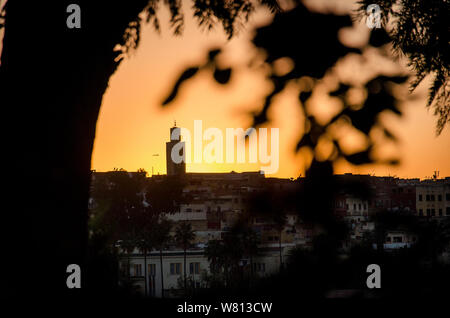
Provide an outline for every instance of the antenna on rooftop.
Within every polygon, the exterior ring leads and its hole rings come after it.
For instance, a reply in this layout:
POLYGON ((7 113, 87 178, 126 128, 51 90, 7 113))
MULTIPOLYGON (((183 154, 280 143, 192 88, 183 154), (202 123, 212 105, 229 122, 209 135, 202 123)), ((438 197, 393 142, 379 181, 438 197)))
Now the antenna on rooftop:
POLYGON ((432 178, 435 180, 439 177, 439 171, 435 170, 432 178))
MULTIPOLYGON (((153 157, 159 157, 159 155, 160 154, 156 153, 151 156, 153 157)), ((152 164, 152 177, 154 174, 154 167, 152 164)))

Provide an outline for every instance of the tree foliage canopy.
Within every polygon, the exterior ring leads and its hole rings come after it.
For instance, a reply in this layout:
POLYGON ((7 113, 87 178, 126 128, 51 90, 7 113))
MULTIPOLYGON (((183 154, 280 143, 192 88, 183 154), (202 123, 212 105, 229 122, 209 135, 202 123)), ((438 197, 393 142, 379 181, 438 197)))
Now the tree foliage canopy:
MULTIPOLYGON (((193 11, 193 15, 199 26, 207 30, 213 29, 217 24, 221 24, 228 37, 230 39, 249 18, 254 11, 257 5, 262 5, 267 7, 273 12, 280 12, 280 7, 277 0, 259 0, 255 1, 243 0, 222 1, 214 0, 193 0, 191 7, 193 11)), ((179 0, 150 0, 143 11, 143 18, 146 23, 151 23, 156 31, 160 32, 160 21, 156 14, 162 5, 166 5, 169 9, 170 13, 170 24, 175 35, 179 35, 183 33, 184 24, 183 1, 179 0)), ((142 16, 137 16, 129 25, 124 35, 124 40, 120 44, 125 52, 138 46, 140 38, 140 28, 142 20, 142 16)), ((184 5, 187 5, 185 0, 184 5)))
POLYGON ((432 81, 429 91, 427 106, 431 106, 438 117, 436 130, 438 135, 450 121, 450 51, 449 47, 450 41, 450 2, 446 0, 361 0, 359 14, 362 15, 366 13, 366 8, 371 4, 378 4, 382 12, 382 22, 384 28, 388 33, 396 55, 403 55, 407 57, 409 66, 414 70, 416 77, 411 86, 411 90, 415 89, 427 75, 431 75, 432 81))
MULTIPOLYGON (((338 15, 311 11, 300 2, 294 9, 277 14, 270 24, 258 28, 252 42, 257 52, 256 60, 263 58, 262 63, 267 71, 264 78, 272 84, 272 90, 266 95, 263 103, 253 114, 253 126, 259 126, 269 121, 268 113, 273 106, 275 97, 284 92, 288 85, 292 85, 298 89, 298 101, 302 114, 303 128, 300 124, 301 137, 297 145, 296 151, 304 150, 312 154, 313 160, 308 166, 315 166, 314 162, 319 161, 323 169, 327 165, 342 158, 353 164, 365 164, 374 162, 394 164, 399 161, 395 158, 376 158, 375 153, 380 142, 374 138, 372 132, 380 129, 386 138, 395 141, 395 137, 380 119, 380 114, 389 111, 401 116, 400 104, 401 98, 396 92, 396 87, 404 83, 409 78, 403 74, 384 74, 382 70, 378 70, 367 80, 360 80, 356 77, 350 80, 342 78, 336 71, 336 64, 346 58, 357 56, 361 62, 365 60, 365 51, 372 47, 383 52, 383 34, 373 33, 367 44, 357 48, 347 46, 341 42, 338 33, 341 29, 353 25, 350 15, 338 15), (313 104, 313 96, 318 92, 326 77, 332 78, 337 85, 333 88, 328 87, 328 96, 341 102, 340 110, 326 122, 317 118, 313 104), (365 140, 360 150, 355 152, 350 152, 342 146, 342 134, 338 132, 349 127, 354 129, 364 136, 365 140), (277 63, 282 59, 287 59, 292 62, 293 68, 282 74, 278 73, 277 63), (321 158, 321 144, 327 144, 332 149, 325 158, 321 158), (362 92, 363 99, 355 102, 351 97, 352 90, 362 92), (315 32, 307 32, 308 28, 315 32)), ((180 76, 167 98, 163 102, 163 106, 171 103, 176 97, 183 82, 193 77, 200 71, 212 71, 214 80, 220 84, 228 84, 231 78, 232 67, 224 67, 217 60, 222 50, 214 49, 209 52, 206 63, 189 67, 180 76)))

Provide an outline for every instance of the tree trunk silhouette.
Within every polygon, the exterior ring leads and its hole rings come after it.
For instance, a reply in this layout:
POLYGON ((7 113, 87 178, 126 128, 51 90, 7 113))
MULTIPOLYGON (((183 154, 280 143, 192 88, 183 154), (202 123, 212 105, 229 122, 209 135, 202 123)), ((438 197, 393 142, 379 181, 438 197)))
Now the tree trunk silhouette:
POLYGON ((131 280, 131 252, 127 252, 127 277, 129 283, 131 280))
POLYGON ((186 297, 187 292, 187 288, 186 279, 187 281, 186 274, 186 247, 184 247, 184 292, 186 297))
POLYGON ((250 277, 249 284, 251 288, 252 286, 254 276, 253 261, 253 254, 250 254, 250 277))
POLYGON ((282 230, 280 230, 279 233, 279 252, 280 268, 280 273, 283 269, 282 254, 282 249, 281 244, 282 240, 281 236, 282 234, 282 230))
POLYGON ((147 249, 144 248, 144 271, 145 277, 144 281, 145 285, 145 295, 147 298, 148 294, 148 281, 147 264, 147 249))
POLYGON ((16 231, 17 243, 9 248, 8 255, 17 263, 6 283, 1 285, 12 295, 32 294, 38 297, 81 294, 90 290, 86 275, 87 223, 87 206, 89 195, 91 160, 96 124, 103 95, 108 85, 109 79, 120 63, 115 61, 117 55, 113 50, 115 45, 120 42, 128 23, 134 19, 145 6, 148 1, 137 1, 129 4, 112 1, 80 1, 82 29, 68 29, 66 25, 67 14, 66 10, 71 1, 46 2, 26 1, 8 1, 0 71, 0 93, 3 115, 13 126, 5 128, 8 170, 15 172, 6 193, 15 204, 14 208, 8 213, 6 222, 16 231), (66 269, 69 264, 78 264, 81 268, 82 289, 68 289, 66 285, 66 269), (26 201, 21 189, 33 189, 26 192, 26 201), (33 279, 27 276, 32 267, 33 279), (24 255, 21 250, 29 250, 24 255))
POLYGON ((161 297, 164 298, 164 281, 163 266, 163 262, 162 247, 160 250, 160 264, 161 280, 161 297))

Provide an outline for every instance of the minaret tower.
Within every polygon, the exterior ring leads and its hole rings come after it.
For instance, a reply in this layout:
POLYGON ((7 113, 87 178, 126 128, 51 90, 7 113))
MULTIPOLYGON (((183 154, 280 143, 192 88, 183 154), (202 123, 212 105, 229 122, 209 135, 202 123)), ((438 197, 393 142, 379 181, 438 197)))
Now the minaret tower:
POLYGON ((176 119, 174 122, 174 126, 170 128, 170 141, 166 143, 166 163, 167 175, 181 175, 185 174, 186 170, 185 163, 185 152, 184 154, 185 143, 181 141, 180 128, 176 126, 176 119), (180 150, 180 154, 184 159, 179 163, 174 162, 171 156, 173 147, 179 143, 182 145, 182 149, 180 150), (177 137, 174 136, 177 135, 177 137))

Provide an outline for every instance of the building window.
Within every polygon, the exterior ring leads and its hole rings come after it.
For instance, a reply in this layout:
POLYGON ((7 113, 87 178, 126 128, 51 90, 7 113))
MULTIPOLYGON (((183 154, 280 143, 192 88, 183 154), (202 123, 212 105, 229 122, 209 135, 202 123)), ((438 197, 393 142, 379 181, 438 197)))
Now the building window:
POLYGON ((430 198, 431 201, 435 201, 435 195, 431 195, 430 198))
POLYGON ((394 243, 401 243, 402 241, 402 237, 400 236, 395 236, 393 237, 394 243))
POLYGON ((419 194, 418 198, 419 196, 419 201, 420 201, 424 200, 422 198, 422 194, 419 194))
POLYGON ((427 216, 430 216, 430 212, 431 214, 430 209, 428 209, 426 210, 427 216))
POLYGON ((353 209, 356 210, 356 203, 353 204, 353 209))
POLYGON ((438 201, 442 201, 442 195, 439 194, 438 197, 438 201))
POLYGON ((133 264, 134 272, 134 276, 142 276, 142 265, 140 264, 133 264))
POLYGON ((432 216, 435 216, 436 215, 434 207, 433 209, 431 209, 432 216))
POLYGON ((450 193, 446 193, 446 200, 449 201, 450 201, 450 193))
POLYGON ((358 204, 358 210, 361 210, 361 204, 358 204))
POLYGON ((194 269, 195 274, 200 274, 200 264, 198 261, 196 264, 195 262, 194 269))
POLYGON ((170 274, 173 275, 179 275, 181 272, 181 263, 170 263, 170 274))
POLYGON ((450 207, 446 207, 446 216, 450 216, 450 207))
POLYGON ((430 195, 427 194, 426 197, 426 201, 430 201, 430 195))
POLYGON ((189 270, 190 274, 200 274, 200 263, 198 262, 193 262, 195 263, 190 263, 189 270))
POLYGON ((443 213, 442 209, 439 209, 439 216, 443 216, 443 213))
POLYGON ((156 274, 156 264, 148 264, 148 274, 151 276, 155 276, 156 274))
POLYGON ((255 272, 265 272, 265 263, 253 263, 253 268, 255 272))
POLYGON ((419 216, 423 216, 423 209, 419 209, 419 216))

